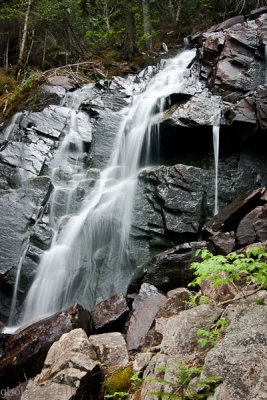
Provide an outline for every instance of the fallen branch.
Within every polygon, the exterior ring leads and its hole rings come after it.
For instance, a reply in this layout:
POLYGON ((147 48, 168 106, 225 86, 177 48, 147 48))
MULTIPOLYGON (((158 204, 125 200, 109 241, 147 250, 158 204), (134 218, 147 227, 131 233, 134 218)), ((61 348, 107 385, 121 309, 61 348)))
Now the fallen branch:
POLYGON ((233 302, 246 298, 258 292, 263 289, 263 288, 262 284, 258 289, 252 291, 244 295, 239 295, 233 298, 234 299, 227 300, 218 304, 218 306, 220 306, 232 303, 233 302))

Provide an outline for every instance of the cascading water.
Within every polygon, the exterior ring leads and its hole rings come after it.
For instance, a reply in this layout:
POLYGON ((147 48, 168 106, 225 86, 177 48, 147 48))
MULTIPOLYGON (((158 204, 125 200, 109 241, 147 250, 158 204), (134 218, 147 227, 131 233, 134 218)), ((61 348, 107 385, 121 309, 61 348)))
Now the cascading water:
POLYGON ((131 215, 133 207, 138 173, 142 156, 142 165, 149 165, 153 139, 157 143, 158 122, 165 107, 165 102, 170 94, 177 92, 185 82, 183 74, 195 55, 195 50, 186 50, 174 58, 166 61, 164 68, 153 77, 143 92, 133 97, 132 105, 126 110, 115 141, 114 149, 107 167, 100 173, 100 177, 85 199, 79 212, 67 219, 63 216, 58 219, 55 211, 60 191, 69 192, 66 208, 67 215, 77 186, 84 179, 86 172, 80 169, 79 160, 82 144, 77 131, 77 115, 79 104, 72 110, 70 128, 54 161, 53 178, 55 189, 51 203, 51 222, 55 232, 51 248, 43 255, 34 280, 26 299, 23 313, 20 323, 24 324, 43 316, 51 314, 72 304, 77 301, 90 309, 102 295, 112 294, 120 290, 125 275, 124 288, 135 267, 129 252, 129 238, 131 223, 131 215), (63 173, 71 176, 65 187, 57 186, 57 175, 63 173), (103 267, 106 283, 99 282, 103 267), (123 280, 118 284, 115 279, 120 274, 123 280))

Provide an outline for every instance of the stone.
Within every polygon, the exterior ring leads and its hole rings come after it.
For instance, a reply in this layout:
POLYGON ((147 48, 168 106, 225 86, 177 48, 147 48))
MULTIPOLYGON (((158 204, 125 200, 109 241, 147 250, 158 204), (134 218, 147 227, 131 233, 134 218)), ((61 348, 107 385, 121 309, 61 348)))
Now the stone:
POLYGON ((201 257, 195 255, 197 249, 206 249, 208 246, 207 242, 203 241, 196 242, 184 243, 164 252, 158 254, 137 270, 130 282, 127 290, 128 294, 133 293, 137 293, 142 284, 146 282, 157 287, 157 288, 165 293, 178 287, 184 287, 194 279, 193 271, 189 268, 193 262, 200 261, 201 257))
POLYGON ((214 234, 217 232, 223 231, 225 232, 234 230, 235 231, 240 221, 245 215, 259 204, 259 200, 265 189, 259 188, 253 191, 249 194, 243 196, 231 202, 228 206, 223 209, 213 218, 204 225, 203 229, 204 233, 209 234, 214 234))
POLYGON ((180 312, 179 314, 168 319, 163 334, 163 339, 161 345, 161 352, 169 356, 182 357, 182 358, 189 357, 193 354, 201 351, 201 347, 198 341, 197 330, 206 327, 210 327, 218 319, 223 310, 217 307, 215 308, 205 304, 203 304, 196 307, 180 312))
POLYGON ((238 122, 256 125, 257 121, 255 106, 254 97, 250 95, 243 98, 229 109, 229 110, 226 111, 229 120, 231 124, 238 122))
POLYGON ((61 75, 57 76, 49 77, 47 80, 50 86, 58 86, 68 90, 75 88, 76 88, 76 84, 75 81, 70 78, 66 76, 59 76, 61 75))
POLYGON ((124 368, 128 364, 129 360, 128 354, 125 341, 121 333, 117 332, 107 333, 95 335, 91 335, 89 338, 90 356, 93 360, 103 363, 105 367, 124 368))
POLYGON ((266 368, 263 367, 267 361, 266 356, 266 351, 267 339, 265 327, 267 322, 267 306, 252 305, 243 310, 232 320, 230 325, 227 329, 225 335, 208 353, 205 359, 204 370, 201 377, 214 376, 214 375, 223 377, 223 384, 226 395, 224 398, 231 400, 253 399, 262 400, 266 398, 266 389, 265 384, 267 376, 266 373, 266 368))
POLYGON ((126 302, 125 296, 121 293, 117 293, 108 299, 101 302, 95 305, 91 312, 92 320, 93 318, 94 327, 97 333, 101 333, 115 331, 122 331, 126 318, 129 313, 129 308, 126 302))
POLYGON ((130 318, 126 335, 127 349, 130 350, 137 350, 144 344, 146 336, 153 323, 155 317, 157 313, 160 308, 166 301, 166 297, 162 294, 153 286, 147 283, 143 283, 138 294, 135 298, 132 307, 132 314, 130 318))
POLYGON ((234 248, 236 243, 235 237, 235 233, 232 231, 233 232, 228 232, 222 233, 218 232, 214 235, 209 238, 208 240, 213 246, 216 254, 226 255, 233 251, 234 248))
POLYGON ((62 335, 59 340, 52 345, 45 360, 44 366, 40 374, 35 377, 35 379, 30 381, 21 397, 22 400, 39 399, 45 399, 49 392, 49 398, 54 399, 80 399, 89 394, 97 394, 99 387, 99 368, 98 363, 90 358, 90 348, 88 338, 83 329, 79 328, 62 335))
POLYGON ((228 29, 237 24, 242 24, 245 20, 244 16, 240 15, 241 16, 236 16, 228 19, 217 25, 215 25, 208 29, 207 32, 214 32, 222 30, 228 29))
POLYGON ((142 371, 146 368, 150 361, 152 357, 152 353, 148 352, 144 353, 137 353, 134 360, 133 365, 133 372, 135 373, 139 371, 142 371))
POLYGON ((22 330, 9 337, 6 341, 3 355, 0 359, 0 388, 5 389, 8 387, 15 387, 19 381, 21 383, 25 381, 25 375, 28 379, 40 373, 48 351, 53 343, 59 339, 63 334, 77 328, 83 328, 87 334, 92 333, 92 320, 89 312, 79 305, 75 304, 67 309, 51 316, 36 322, 22 330))
MULTIPOLYGON (((159 353, 152 358, 144 372, 143 378, 154 377, 158 379, 167 379, 163 371, 157 369, 157 367, 167 367, 168 361, 170 361, 170 357, 164 354, 159 353)), ((152 382, 144 380, 141 389, 140 399, 145 400, 154 400, 158 399, 158 396, 147 395, 150 392, 164 392, 164 386, 159 383, 152 382)))
MULTIPOLYGON (((214 282, 212 279, 211 281, 207 280, 203 280, 200 285, 202 295, 206 296, 218 303, 232 299, 239 293, 239 289, 231 282, 230 281, 224 284, 221 284, 216 287, 214 287, 214 282)), ((226 278, 227 274, 223 272, 223 273, 220 274, 221 279, 226 278)), ((242 285, 238 284, 238 288, 242 285)))
POLYGON ((262 206, 258 206, 244 217, 240 222, 238 226, 236 235, 237 243, 238 247, 243 247, 257 241, 257 236, 254 225, 262 214, 263 208, 262 206))
POLYGON ((267 85, 265 84, 266 85, 259 86, 255 92, 254 95, 255 101, 255 105, 257 120, 258 124, 261 129, 266 130, 267 128, 267 85))

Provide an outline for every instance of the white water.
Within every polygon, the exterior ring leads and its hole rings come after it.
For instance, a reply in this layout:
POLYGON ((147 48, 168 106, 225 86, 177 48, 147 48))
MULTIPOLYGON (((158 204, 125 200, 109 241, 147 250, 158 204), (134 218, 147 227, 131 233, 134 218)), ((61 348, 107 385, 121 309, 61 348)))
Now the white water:
POLYGON ((220 126, 214 125, 213 128, 213 145, 214 151, 215 171, 215 197, 214 214, 215 216, 218 212, 218 174, 219 154, 219 140, 220 126))
POLYGON ((157 140, 158 126, 154 121, 159 119, 154 114, 161 115, 165 106, 165 102, 169 95, 178 91, 184 83, 184 72, 195 55, 195 50, 188 50, 167 61, 163 69, 150 80, 145 91, 135 96, 119 128, 113 151, 107 168, 101 172, 100 178, 83 202, 80 212, 76 215, 72 215, 67 221, 63 214, 59 219, 56 210, 59 194, 68 194, 64 214, 69 214, 73 196, 76 192, 77 187, 85 178, 85 171, 81 168, 79 158, 82 151, 82 143, 78 133, 77 114, 79 104, 75 104, 70 116, 70 128, 54 161, 53 178, 55 189, 51 203, 51 223, 55 231, 52 247, 43 255, 34 280, 26 299, 21 324, 25 324, 43 316, 49 315, 78 301, 88 308, 92 307, 96 299, 96 288, 99 282, 99 269, 105 267, 105 275, 108 283, 110 294, 116 291, 116 276, 123 275, 125 270, 132 268, 128 250, 131 219, 141 155, 144 146, 146 150, 143 164, 147 165, 150 161, 151 142, 157 140), (64 185, 57 186, 57 176, 60 172, 71 176, 64 185))
POLYGON ((13 134, 16 128, 20 122, 22 118, 23 114, 22 112, 17 112, 13 117, 10 123, 4 131, 4 138, 5 140, 9 140, 13 138, 13 134))

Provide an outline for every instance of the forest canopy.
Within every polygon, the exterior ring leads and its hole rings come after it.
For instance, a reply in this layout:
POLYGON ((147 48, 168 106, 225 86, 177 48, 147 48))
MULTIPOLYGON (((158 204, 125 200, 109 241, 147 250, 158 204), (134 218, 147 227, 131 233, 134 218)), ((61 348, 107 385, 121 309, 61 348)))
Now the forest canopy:
POLYGON ((169 44, 178 43, 185 36, 207 27, 212 24, 241 13, 245 14, 254 8, 266 5, 266 0, 126 0, 0 0, 0 67, 7 69, 11 66, 19 64, 25 66, 29 65, 43 70, 70 63, 89 60, 96 55, 108 53, 115 60, 128 59, 142 51, 152 50, 154 48, 159 49, 162 42, 169 44))

